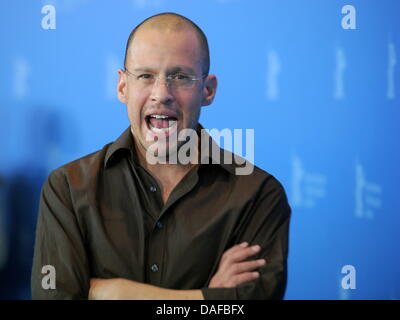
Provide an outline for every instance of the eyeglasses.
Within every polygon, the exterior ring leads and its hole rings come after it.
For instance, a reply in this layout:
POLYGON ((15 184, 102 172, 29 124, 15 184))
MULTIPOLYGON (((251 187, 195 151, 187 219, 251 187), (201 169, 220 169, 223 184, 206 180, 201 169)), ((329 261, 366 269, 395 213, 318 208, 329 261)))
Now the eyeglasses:
MULTIPOLYGON (((167 86, 173 88, 193 88, 196 82, 203 79, 208 75, 205 74, 200 77, 198 77, 180 72, 178 72, 164 77, 166 81, 167 86)), ((129 71, 125 68, 124 72, 129 76, 130 76, 135 80, 135 84, 143 88, 146 88, 152 86, 159 80, 160 76, 149 73, 134 74, 129 71)))

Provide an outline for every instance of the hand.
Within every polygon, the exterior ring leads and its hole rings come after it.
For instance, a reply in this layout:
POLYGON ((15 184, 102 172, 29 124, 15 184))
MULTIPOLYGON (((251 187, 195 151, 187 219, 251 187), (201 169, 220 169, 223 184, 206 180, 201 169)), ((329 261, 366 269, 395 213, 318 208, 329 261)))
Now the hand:
POLYGON ((259 272, 254 272, 253 270, 266 264, 266 259, 261 259, 242 262, 244 260, 254 255, 260 251, 261 247, 256 245, 249 247, 247 242, 243 242, 243 243, 236 245, 224 252, 217 271, 210 281, 209 288, 232 288, 249 281, 257 279, 259 276, 259 272))

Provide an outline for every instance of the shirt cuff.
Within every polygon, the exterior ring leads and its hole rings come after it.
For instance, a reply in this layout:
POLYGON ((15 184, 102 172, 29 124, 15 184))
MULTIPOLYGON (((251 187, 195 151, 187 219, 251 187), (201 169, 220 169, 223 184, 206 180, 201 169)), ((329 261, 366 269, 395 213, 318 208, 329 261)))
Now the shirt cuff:
POLYGON ((202 288, 201 290, 205 300, 238 300, 238 297, 236 288, 202 288))

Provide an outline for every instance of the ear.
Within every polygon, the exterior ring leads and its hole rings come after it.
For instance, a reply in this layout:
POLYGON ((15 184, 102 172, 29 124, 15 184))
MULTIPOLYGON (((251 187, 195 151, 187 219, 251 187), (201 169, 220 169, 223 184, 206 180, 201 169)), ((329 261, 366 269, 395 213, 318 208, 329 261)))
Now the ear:
POLYGON ((127 88, 126 76, 123 70, 122 69, 118 69, 118 75, 119 73, 117 88, 117 94, 118 98, 122 103, 127 104, 128 101, 127 88))
POLYGON ((218 84, 217 79, 215 75, 211 74, 206 77, 204 81, 205 81, 203 91, 202 106, 206 106, 210 105, 213 101, 216 94, 217 86, 218 84))

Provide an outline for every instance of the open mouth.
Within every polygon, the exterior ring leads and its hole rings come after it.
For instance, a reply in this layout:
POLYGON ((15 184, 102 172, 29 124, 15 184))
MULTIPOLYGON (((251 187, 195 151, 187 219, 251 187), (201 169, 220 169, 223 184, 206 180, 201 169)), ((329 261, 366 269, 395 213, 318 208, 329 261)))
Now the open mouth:
POLYGON ((146 122, 149 130, 156 134, 167 134, 172 132, 172 130, 176 128, 177 124, 177 118, 173 116, 164 115, 158 114, 152 114, 145 117, 146 122))

